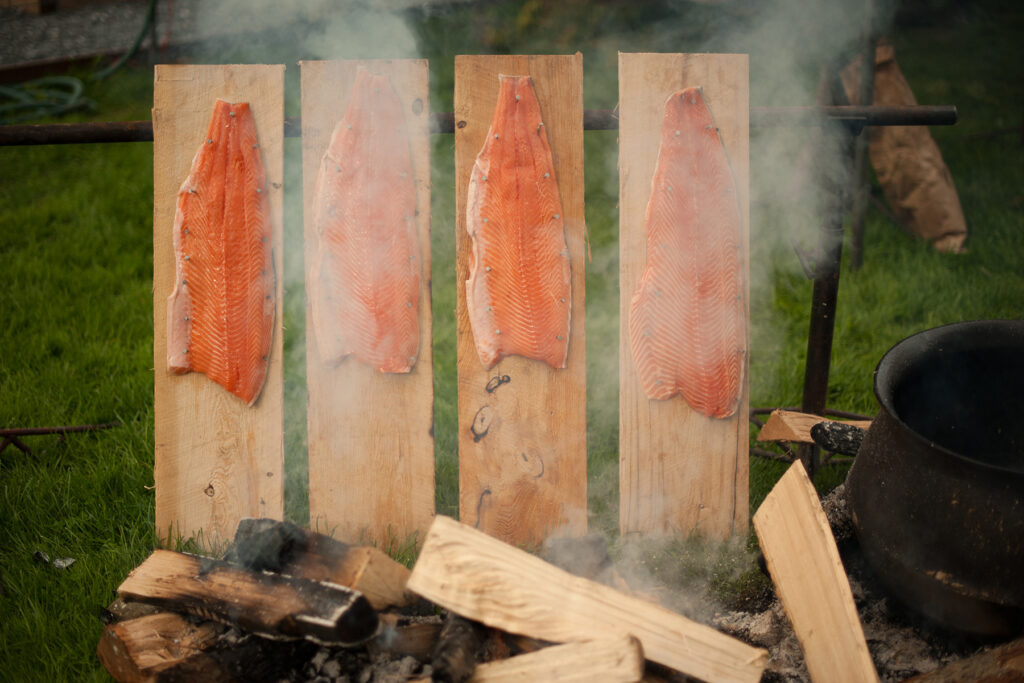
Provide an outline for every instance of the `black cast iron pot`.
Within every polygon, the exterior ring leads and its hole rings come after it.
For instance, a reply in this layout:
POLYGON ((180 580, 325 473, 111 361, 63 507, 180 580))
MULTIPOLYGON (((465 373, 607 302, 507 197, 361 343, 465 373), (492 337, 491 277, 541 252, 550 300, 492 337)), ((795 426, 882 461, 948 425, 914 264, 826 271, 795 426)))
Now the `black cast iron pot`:
POLYGON ((887 352, 876 368, 873 386, 881 409, 863 439, 847 481, 848 503, 863 553, 882 582, 904 603, 947 628, 985 636, 1010 635, 1024 628, 1024 320, 988 320, 953 324, 921 332, 902 341, 887 352))

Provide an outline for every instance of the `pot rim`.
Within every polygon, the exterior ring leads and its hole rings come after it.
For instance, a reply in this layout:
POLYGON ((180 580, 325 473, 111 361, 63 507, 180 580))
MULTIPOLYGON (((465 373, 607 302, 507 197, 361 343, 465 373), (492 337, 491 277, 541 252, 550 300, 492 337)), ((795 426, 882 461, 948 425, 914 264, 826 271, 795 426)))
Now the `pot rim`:
POLYGON ((1017 468, 998 465, 971 457, 955 451, 924 437, 902 419, 895 410, 893 393, 891 387, 893 378, 885 375, 897 372, 892 366, 901 363, 909 363, 908 353, 918 357, 924 351, 935 348, 937 341, 950 340, 962 345, 964 338, 980 330, 985 332, 984 339, 990 342, 1007 339, 1015 335, 1024 351, 1024 319, 982 319, 949 323, 917 332, 897 342, 880 359, 873 373, 873 387, 876 399, 888 416, 902 426, 911 437, 931 449, 969 464, 974 467, 980 467, 991 471, 1019 476, 1024 475, 1024 459, 1017 468), (880 388, 880 376, 888 381, 888 392, 880 388), (996 330, 1001 336, 994 340, 991 331, 996 330))

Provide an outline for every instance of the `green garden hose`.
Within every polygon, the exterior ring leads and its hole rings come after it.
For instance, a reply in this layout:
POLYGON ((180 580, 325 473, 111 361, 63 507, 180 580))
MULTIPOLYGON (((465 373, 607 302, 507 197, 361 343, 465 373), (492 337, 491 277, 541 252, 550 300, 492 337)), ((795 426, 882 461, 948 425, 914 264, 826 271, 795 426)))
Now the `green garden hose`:
MULTIPOLYGON (((0 85, 0 124, 10 124, 61 115, 74 110, 94 106, 94 102, 83 96, 84 84, 80 79, 69 76, 47 76, 15 85, 0 85)), ((155 21, 157 0, 150 0, 142 28, 130 49, 111 65, 93 74, 88 80, 97 81, 105 79, 120 69, 135 55, 155 21)))

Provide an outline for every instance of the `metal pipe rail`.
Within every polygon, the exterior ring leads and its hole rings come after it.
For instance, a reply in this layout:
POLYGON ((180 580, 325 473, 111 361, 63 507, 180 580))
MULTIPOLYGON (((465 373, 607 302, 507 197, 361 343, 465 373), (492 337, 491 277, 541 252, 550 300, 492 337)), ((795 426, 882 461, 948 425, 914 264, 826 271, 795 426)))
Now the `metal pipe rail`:
MULTIPOLYGON (((844 124, 858 131, 865 126, 918 125, 954 125, 958 117, 956 107, 951 105, 893 107, 871 106, 783 107, 751 107, 750 112, 750 125, 755 127, 819 126, 827 122, 844 124)), ((41 124, 24 124, 0 126, 0 146, 48 145, 129 142, 150 142, 154 139, 151 120, 136 121, 41 124)), ((584 110, 583 120, 584 130, 616 130, 618 126, 617 111, 604 109, 584 110)), ((452 134, 456 126, 454 114, 450 112, 431 113, 431 132, 437 134, 452 134)), ((285 118, 284 137, 301 137, 301 119, 285 118)))

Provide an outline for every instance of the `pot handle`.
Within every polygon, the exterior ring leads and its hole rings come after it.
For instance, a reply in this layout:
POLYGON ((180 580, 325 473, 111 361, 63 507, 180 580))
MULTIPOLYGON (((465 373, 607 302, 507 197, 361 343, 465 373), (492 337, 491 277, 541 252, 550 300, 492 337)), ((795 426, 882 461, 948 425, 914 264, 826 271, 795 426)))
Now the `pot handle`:
POLYGON ((810 430, 811 437, 816 445, 829 452, 850 456, 856 455, 865 434, 866 430, 851 424, 831 421, 823 421, 813 425, 810 430))

